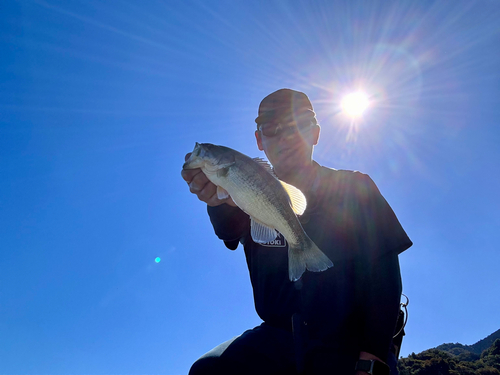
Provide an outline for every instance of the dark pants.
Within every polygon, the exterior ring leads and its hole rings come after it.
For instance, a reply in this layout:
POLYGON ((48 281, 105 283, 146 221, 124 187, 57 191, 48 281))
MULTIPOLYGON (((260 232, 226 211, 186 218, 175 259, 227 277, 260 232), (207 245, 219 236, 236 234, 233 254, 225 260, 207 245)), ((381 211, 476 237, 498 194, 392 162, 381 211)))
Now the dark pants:
POLYGON ((242 335, 236 337, 221 344, 210 351, 197 360, 190 369, 189 375, 233 375, 237 374, 242 375, 253 375, 257 374, 262 375, 293 375, 297 374, 295 367, 292 333, 287 331, 276 328, 264 323, 253 329, 245 331, 242 335))
MULTIPOLYGON (((191 368, 189 375, 257 375, 298 375, 292 333, 263 323, 256 328, 246 331, 241 335, 227 341, 208 352, 196 361, 191 368)), ((334 350, 316 345, 306 350, 305 367, 304 375, 350 375, 354 373, 354 365, 360 353, 346 352, 342 350, 334 350)))

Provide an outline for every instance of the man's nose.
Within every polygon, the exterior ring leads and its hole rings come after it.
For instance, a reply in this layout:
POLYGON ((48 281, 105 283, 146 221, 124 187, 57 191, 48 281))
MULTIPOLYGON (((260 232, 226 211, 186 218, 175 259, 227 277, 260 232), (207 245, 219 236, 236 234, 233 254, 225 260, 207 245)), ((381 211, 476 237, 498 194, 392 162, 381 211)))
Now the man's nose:
POLYGON ((297 136, 300 136, 300 132, 297 128, 292 126, 293 127, 288 127, 281 130, 279 134, 279 138, 280 142, 284 142, 288 143, 297 141, 297 136))
POLYGON ((285 127, 280 124, 278 127, 277 132, 278 130, 278 135, 280 138, 284 138, 289 139, 293 138, 294 136, 298 131, 298 129, 297 128, 293 126, 289 126, 285 127))

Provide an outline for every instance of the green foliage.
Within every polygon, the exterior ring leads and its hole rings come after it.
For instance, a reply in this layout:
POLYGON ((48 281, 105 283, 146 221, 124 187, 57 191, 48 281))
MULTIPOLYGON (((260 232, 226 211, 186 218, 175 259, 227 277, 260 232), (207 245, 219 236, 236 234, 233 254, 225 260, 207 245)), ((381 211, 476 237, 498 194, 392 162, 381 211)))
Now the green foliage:
POLYGON ((467 346, 460 344, 445 344, 441 345, 435 349, 430 349, 418 354, 413 353, 406 358, 401 358, 398 362, 398 368, 401 375, 500 375, 500 339, 496 339, 491 346, 483 351, 480 356, 473 351, 473 346, 467 346))
POLYGON ((479 354, 480 354, 485 350, 492 346, 497 339, 500 339, 500 329, 495 332, 484 339, 478 342, 471 346, 470 347, 474 353, 479 354))
POLYGON ((457 355, 457 360, 461 362, 474 362, 480 359, 480 356, 475 353, 464 351, 464 352, 457 355))
POLYGON ((489 355, 500 355, 500 339, 496 339, 492 346, 490 347, 490 351, 489 355))
POLYGON ((500 371, 497 370, 497 369, 490 367, 485 367, 477 370, 475 374, 478 375, 500 375, 500 371))
POLYGON ((463 351, 463 350, 467 351, 471 351, 469 346, 458 343, 449 343, 445 344, 439 345, 436 349, 448 352, 457 351, 463 351))

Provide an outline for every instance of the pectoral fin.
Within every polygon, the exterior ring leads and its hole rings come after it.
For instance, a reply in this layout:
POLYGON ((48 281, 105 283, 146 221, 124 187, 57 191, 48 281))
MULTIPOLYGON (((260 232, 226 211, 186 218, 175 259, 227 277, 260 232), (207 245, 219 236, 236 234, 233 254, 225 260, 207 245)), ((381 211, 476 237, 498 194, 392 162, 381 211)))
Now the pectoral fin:
POLYGON ((232 163, 216 165, 217 170, 216 172, 218 177, 225 177, 228 173, 231 166, 235 164, 234 162, 232 163))
POLYGON ((254 161, 260 165, 269 173, 274 177, 279 180, 282 185, 287 193, 290 199, 290 204, 295 214, 300 215, 304 213, 307 206, 307 202, 305 197, 303 193, 297 188, 289 184, 278 179, 268 162, 261 158, 253 158, 254 161))
POLYGON ((266 243, 272 241, 277 237, 277 233, 275 229, 265 225, 259 222, 251 216, 251 235, 254 242, 259 243, 266 243))
POLYGON ((305 197, 303 193, 297 188, 291 185, 286 183, 287 182, 280 181, 286 192, 287 192, 290 199, 290 204, 295 214, 299 215, 303 214, 307 206, 307 202, 305 197))
POLYGON ((217 195, 218 199, 222 200, 228 198, 230 196, 228 192, 223 188, 221 186, 217 186, 217 195))

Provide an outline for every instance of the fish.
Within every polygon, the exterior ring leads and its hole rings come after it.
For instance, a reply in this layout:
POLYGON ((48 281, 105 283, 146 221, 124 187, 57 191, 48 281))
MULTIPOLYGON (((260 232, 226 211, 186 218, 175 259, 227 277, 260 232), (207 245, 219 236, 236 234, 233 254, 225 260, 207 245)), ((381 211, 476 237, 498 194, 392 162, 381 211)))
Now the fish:
POLYGON ((251 237, 255 243, 267 243, 274 240, 278 235, 277 231, 282 234, 288 243, 288 274, 290 281, 298 281, 305 271, 320 272, 332 267, 333 263, 306 234, 299 221, 297 215, 301 215, 305 211, 307 204, 304 194, 297 188, 280 180, 275 176, 271 167, 265 160, 258 158, 252 158, 228 147, 215 145, 207 143, 196 143, 193 152, 183 165, 183 169, 191 169, 200 168, 210 181, 217 186, 217 195, 220 200, 231 197, 235 204, 250 217, 251 225, 251 237))

